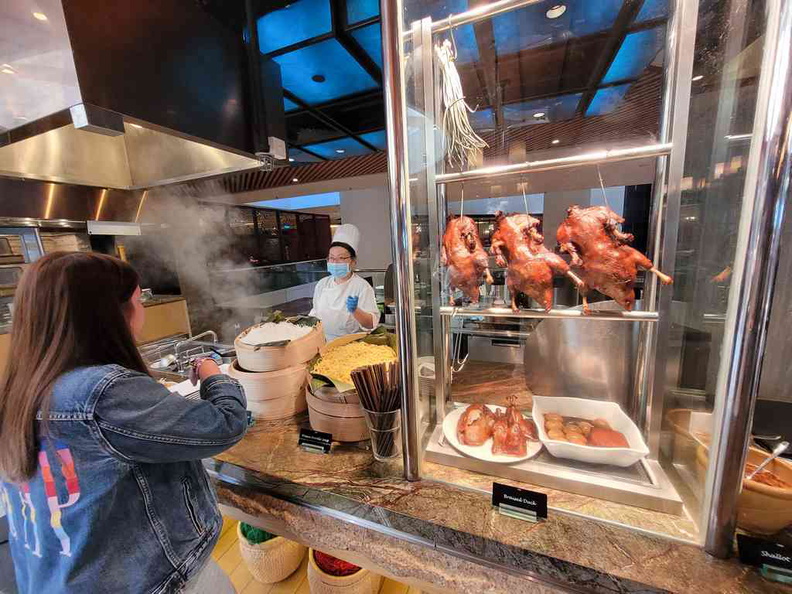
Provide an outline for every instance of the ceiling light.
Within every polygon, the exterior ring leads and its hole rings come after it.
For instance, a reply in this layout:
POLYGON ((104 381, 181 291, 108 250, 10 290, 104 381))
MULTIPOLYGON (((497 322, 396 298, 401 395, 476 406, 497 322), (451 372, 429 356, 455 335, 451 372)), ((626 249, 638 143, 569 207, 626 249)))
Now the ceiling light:
POLYGON ((40 12, 33 12, 32 14, 34 18, 40 21, 47 21, 48 19, 46 15, 44 13, 40 12))
POLYGON ((534 113, 533 116, 534 118, 539 119, 545 117, 546 114, 543 112, 536 112, 538 113, 534 113))
POLYGON ((15 116, 15 119, 18 120, 24 121, 28 120, 28 118, 24 116, 15 116))
POLYGON ((6 68, 2 68, 0 71, 1 72, 5 74, 15 74, 15 71, 9 68, 5 67, 6 68))
POLYGON ((702 75, 697 75, 690 79, 694 82, 698 81, 703 79, 705 77, 702 75))
POLYGON ((335 152, 339 154, 343 154, 345 153, 345 149, 342 149, 340 148, 335 150, 335 152))
POLYGON ((142 126, 137 124, 131 123, 129 125, 134 128, 138 129, 142 129, 142 126))
POLYGON ((566 12, 567 8, 564 4, 559 4, 553 6, 545 12, 548 19, 555 19, 560 17, 566 12))
POLYGON ((554 139, 550 142, 555 145, 555 144, 559 144, 560 142, 560 140, 558 139, 554 139))
POLYGON ((294 178, 293 177, 292 182, 295 183, 299 182, 299 179, 298 178, 294 178))
POLYGON ((294 162, 295 160, 294 158, 290 157, 288 159, 289 162, 294 162))
POLYGON ((317 83, 321 83, 325 82, 326 78, 323 74, 317 74, 312 76, 312 80, 317 83))

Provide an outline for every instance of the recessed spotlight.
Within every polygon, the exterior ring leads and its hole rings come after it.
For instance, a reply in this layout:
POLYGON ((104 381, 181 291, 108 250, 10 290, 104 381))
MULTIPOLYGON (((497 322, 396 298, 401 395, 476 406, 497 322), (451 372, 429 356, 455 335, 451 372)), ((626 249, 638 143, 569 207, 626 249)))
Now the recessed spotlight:
POLYGON ((545 117, 546 114, 543 112, 536 112, 538 113, 534 113, 533 116, 535 119, 539 119, 545 117))
POLYGON ((317 83, 321 83, 325 82, 326 78, 323 74, 317 74, 312 76, 312 80, 317 83))
POLYGON ((23 121, 27 121, 28 119, 27 117, 23 116, 15 116, 15 119, 18 120, 23 121))
POLYGON ((335 152, 338 154, 343 154, 345 153, 345 149, 342 149, 340 148, 335 150, 335 152))
POLYGON ((34 18, 40 21, 46 21, 49 19, 48 18, 44 13, 40 12, 33 12, 32 15, 34 18))
POLYGON ((705 77, 702 75, 697 75, 690 79, 694 82, 698 81, 703 79, 705 77))
POLYGON ((138 129, 142 129, 142 126, 137 124, 131 123, 129 125, 134 128, 138 129))
POLYGON ((553 139, 551 142, 551 144, 559 144, 560 142, 560 140, 558 139, 553 139))
POLYGON ((567 8, 564 4, 559 4, 553 6, 545 12, 548 19, 555 19, 560 17, 566 12, 567 8))
POLYGON ((294 162, 295 160, 294 158, 290 157, 288 159, 289 162, 294 162))
POLYGON ((293 177, 292 182, 295 183, 299 182, 299 179, 298 178, 294 178, 293 177))
POLYGON ((5 67, 5 68, 0 69, 0 73, 1 72, 5 74, 15 74, 15 71, 10 68, 5 67))

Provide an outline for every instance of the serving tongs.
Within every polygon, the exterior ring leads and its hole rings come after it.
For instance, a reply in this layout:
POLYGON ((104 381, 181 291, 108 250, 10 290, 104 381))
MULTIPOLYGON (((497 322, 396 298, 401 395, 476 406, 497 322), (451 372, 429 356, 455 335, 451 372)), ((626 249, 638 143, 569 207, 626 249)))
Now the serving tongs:
POLYGON ((786 451, 789 447, 790 443, 787 441, 781 441, 773 450, 772 454, 761 463, 751 474, 746 477, 746 480, 751 480, 760 472, 771 462, 777 458, 786 451))

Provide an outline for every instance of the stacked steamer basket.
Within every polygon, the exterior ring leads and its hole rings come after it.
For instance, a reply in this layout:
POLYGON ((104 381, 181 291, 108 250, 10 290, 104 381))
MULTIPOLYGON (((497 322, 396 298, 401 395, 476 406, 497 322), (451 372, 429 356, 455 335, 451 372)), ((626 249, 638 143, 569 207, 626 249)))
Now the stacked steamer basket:
MULTIPOLYGON (((346 442, 356 442, 368 439, 369 434, 358 395, 353 386, 349 385, 346 389, 329 386, 316 387, 308 392, 307 400, 310 424, 312 429, 332 434, 335 441, 346 442)), ((322 348, 322 353, 365 337, 367 333, 355 333, 333 340, 322 348)))
POLYGON ((248 404, 248 409, 257 420, 277 420, 293 416, 307 410, 306 395, 309 378, 307 367, 309 361, 317 355, 324 343, 324 335, 321 323, 317 323, 308 334, 292 340, 256 346, 249 344, 243 340, 256 326, 249 328, 241 333, 234 341, 238 359, 229 368, 229 375, 239 381, 244 388, 248 404))

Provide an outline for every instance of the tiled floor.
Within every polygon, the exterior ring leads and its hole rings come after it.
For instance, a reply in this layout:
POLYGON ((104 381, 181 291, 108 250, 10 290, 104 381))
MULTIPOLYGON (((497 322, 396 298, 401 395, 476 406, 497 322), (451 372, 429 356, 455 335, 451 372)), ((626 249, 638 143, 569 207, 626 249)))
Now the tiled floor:
MULTIPOLYGON (((230 577, 238 593, 249 594, 310 594, 309 586, 306 573, 307 559, 305 559, 299 569, 286 580, 272 585, 262 584, 254 580, 241 559, 236 528, 237 522, 226 518, 224 522, 223 531, 212 555, 219 565, 230 577)), ((421 594, 419 590, 389 579, 385 579, 380 590, 380 594, 421 594)))

